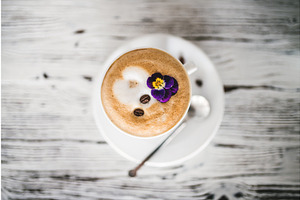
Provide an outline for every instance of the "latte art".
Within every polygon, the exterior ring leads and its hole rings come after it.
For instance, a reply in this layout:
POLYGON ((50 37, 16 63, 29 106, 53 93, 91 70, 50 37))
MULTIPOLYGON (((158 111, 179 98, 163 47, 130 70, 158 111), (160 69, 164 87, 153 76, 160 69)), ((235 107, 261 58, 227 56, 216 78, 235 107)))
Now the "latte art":
MULTIPOLYGON (((140 100, 139 100, 141 96, 146 94, 151 95, 151 91, 150 91, 145 83, 149 75, 147 71, 139 67, 136 67, 130 66, 128 67, 122 71, 122 75, 123 79, 119 79, 114 81, 113 86, 113 93, 118 101, 123 104, 131 108, 139 107, 140 105, 140 100)), ((147 105, 147 107, 153 103, 155 101, 151 100, 153 101, 149 101, 149 105, 147 105)))
POLYGON ((114 124, 122 130, 133 135, 143 137, 148 137, 158 135, 167 131, 177 124, 186 112, 190 99, 190 84, 188 76, 181 63, 167 53, 157 49, 148 48, 146 49, 138 49, 127 53, 118 58, 109 68, 104 78, 101 89, 101 96, 102 104, 107 115, 114 124))

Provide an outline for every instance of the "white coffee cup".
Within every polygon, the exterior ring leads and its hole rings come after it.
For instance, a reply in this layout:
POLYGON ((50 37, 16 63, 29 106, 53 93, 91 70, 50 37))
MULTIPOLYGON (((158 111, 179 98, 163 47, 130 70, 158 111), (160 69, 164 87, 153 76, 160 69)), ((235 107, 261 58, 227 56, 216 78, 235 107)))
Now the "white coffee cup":
MULTIPOLYGON (((103 66, 103 69, 99 78, 96 83, 96 84, 100 86, 100 87, 96 87, 100 89, 96 91, 96 101, 100 101, 99 108, 102 114, 103 112, 104 114, 106 119, 109 121, 113 128, 117 129, 120 133, 124 134, 130 137, 141 139, 151 139, 161 137, 169 134, 173 132, 182 122, 186 116, 189 108, 190 107, 192 90, 191 87, 191 82, 189 87, 190 91, 189 94, 190 94, 188 106, 184 114, 178 122, 171 128, 167 131, 159 134, 159 135, 144 137, 136 136, 126 132, 113 123, 108 116, 103 106, 101 94, 101 86, 102 86, 104 78, 108 70, 114 62, 116 60, 121 56, 128 52, 139 49, 141 48, 131 48, 129 47, 127 48, 120 49, 116 51, 117 53, 112 54, 106 61, 103 66)), ((197 70, 197 67, 190 63, 188 64, 183 65, 179 60, 178 62, 182 67, 188 75, 192 73, 196 70, 197 70)), ((173 56, 163 50, 159 49, 159 50, 163 51, 175 59, 173 56)), ((142 47, 145 48, 154 48, 150 46, 146 47, 142 47)), ((189 81, 190 83, 190 78, 189 81)))

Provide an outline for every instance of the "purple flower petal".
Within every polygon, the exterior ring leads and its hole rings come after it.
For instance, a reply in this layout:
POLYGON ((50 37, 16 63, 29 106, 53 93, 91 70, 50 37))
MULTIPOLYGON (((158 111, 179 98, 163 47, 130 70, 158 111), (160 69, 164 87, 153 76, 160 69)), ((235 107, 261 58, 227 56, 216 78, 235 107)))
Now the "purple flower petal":
POLYGON ((156 80, 153 78, 152 77, 152 76, 148 78, 147 81, 147 85, 150 89, 154 89, 152 82, 156 80))
POLYGON ((154 89, 153 84, 153 82, 157 79, 155 78, 159 78, 163 79, 163 77, 161 73, 155 73, 151 75, 152 76, 148 78, 147 81, 147 85, 150 89, 154 89))
POLYGON ((152 73, 151 79, 152 77, 155 82, 156 78, 164 79, 163 78, 163 77, 161 73, 155 73, 153 75, 152 73))
POLYGON ((171 99, 172 93, 170 89, 166 89, 168 90, 165 90, 165 94, 163 98, 160 100, 158 100, 162 103, 166 103, 165 102, 169 101, 170 97, 171 99))
POLYGON ((151 89, 151 94, 155 99, 160 100, 165 96, 165 90, 164 89, 160 90, 157 90, 153 89, 152 91, 151 89))
POLYGON ((172 96, 176 94, 178 90, 178 83, 174 77, 174 84, 170 89, 172 93, 172 96))
POLYGON ((165 82, 165 87, 163 88, 167 89, 170 89, 174 84, 174 78, 170 76, 166 75, 163 77, 163 78, 165 82))

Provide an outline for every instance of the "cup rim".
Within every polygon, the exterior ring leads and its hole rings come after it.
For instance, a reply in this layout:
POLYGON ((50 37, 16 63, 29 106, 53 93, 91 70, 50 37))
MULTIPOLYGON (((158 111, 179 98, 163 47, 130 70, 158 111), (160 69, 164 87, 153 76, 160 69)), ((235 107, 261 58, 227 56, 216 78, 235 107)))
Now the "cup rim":
POLYGON ((182 122, 185 118, 190 107, 192 94, 192 90, 191 81, 188 73, 184 65, 177 59, 173 56, 167 52, 161 49, 152 47, 143 47, 141 48, 134 48, 128 49, 124 51, 124 50, 115 57, 114 58, 110 57, 108 57, 104 64, 103 68, 105 68, 101 73, 100 79, 99 80, 100 90, 98 90, 98 96, 100 100, 100 107, 103 112, 105 117, 113 127, 119 131, 121 133, 134 138, 137 139, 145 139, 143 140, 158 138, 164 136, 173 132, 182 122), (176 124, 168 130, 164 132, 154 136, 145 136, 147 137, 133 135, 125 131, 120 128, 115 124, 112 121, 108 116, 104 108, 102 101, 102 97, 101 93, 103 81, 106 74, 109 69, 113 63, 123 55, 132 51, 143 49, 149 49, 149 48, 158 50, 162 51, 172 57, 181 65, 185 72, 188 77, 188 81, 190 86, 190 93, 189 102, 184 114, 176 124))

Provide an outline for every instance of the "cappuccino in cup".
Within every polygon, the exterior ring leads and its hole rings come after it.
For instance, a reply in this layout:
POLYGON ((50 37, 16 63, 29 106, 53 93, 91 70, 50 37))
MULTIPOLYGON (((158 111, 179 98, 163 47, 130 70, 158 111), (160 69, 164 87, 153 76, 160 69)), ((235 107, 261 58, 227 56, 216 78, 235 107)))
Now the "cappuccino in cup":
POLYGON ((191 95, 191 89, 189 77, 182 64, 176 59, 164 51, 152 48, 145 48, 143 49, 137 49, 126 53, 119 57, 110 67, 107 71, 103 80, 101 88, 101 101, 106 114, 114 125, 123 131, 131 135, 141 137, 150 137, 160 135, 167 132, 179 123, 187 112, 189 106, 191 95))

